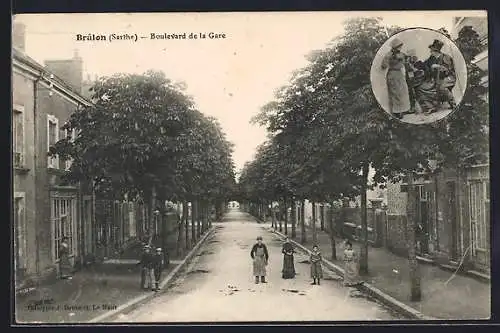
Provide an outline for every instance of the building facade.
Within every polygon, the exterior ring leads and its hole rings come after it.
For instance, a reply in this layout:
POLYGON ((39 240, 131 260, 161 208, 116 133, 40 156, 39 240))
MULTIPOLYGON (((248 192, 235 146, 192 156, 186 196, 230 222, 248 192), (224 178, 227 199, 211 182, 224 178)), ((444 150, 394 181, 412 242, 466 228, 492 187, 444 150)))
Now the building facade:
POLYGON ((48 156, 49 147, 65 136, 74 137, 78 133, 61 131, 61 127, 78 107, 91 104, 78 93, 77 79, 81 72, 81 59, 76 58, 65 62, 66 70, 73 78, 72 84, 68 83, 57 74, 65 75, 61 68, 51 71, 28 56, 24 49, 24 25, 15 22, 13 32, 12 79, 13 95, 12 132, 13 164, 14 170, 13 179, 14 193, 13 202, 16 280, 19 287, 29 280, 36 280, 54 275, 59 258, 59 246, 63 236, 68 236, 72 258, 77 264, 85 253, 91 251, 91 229, 93 217, 92 196, 82 194, 81 186, 72 186, 62 183, 61 176, 70 169, 71 162, 48 156))

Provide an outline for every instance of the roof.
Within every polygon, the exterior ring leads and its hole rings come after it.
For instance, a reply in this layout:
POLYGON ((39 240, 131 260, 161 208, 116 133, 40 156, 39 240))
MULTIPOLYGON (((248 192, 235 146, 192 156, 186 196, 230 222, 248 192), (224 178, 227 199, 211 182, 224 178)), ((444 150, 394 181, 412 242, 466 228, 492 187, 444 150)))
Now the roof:
POLYGON ((36 71, 43 75, 50 77, 50 82, 57 86, 64 92, 69 95, 73 95, 74 98, 82 100, 87 102, 83 104, 93 104, 89 100, 80 93, 74 90, 69 84, 32 58, 30 57, 24 52, 14 47, 12 49, 13 64, 15 59, 16 60, 36 71))

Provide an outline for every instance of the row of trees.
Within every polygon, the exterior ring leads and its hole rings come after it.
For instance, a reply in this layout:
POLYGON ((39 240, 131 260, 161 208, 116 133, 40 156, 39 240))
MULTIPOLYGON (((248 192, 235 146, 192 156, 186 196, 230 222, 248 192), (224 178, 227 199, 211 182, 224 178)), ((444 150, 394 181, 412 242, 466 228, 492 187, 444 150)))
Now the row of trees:
MULTIPOLYGON (((414 126, 393 120, 381 109, 372 93, 370 79, 371 65, 377 51, 390 35, 402 30, 402 27, 383 27, 379 18, 363 19, 345 21, 345 34, 333 40, 326 49, 314 52, 308 57, 309 65, 293 74, 291 83, 278 91, 275 100, 264 106, 254 122, 266 127, 270 138, 260 147, 254 160, 245 166, 239 181, 240 196, 256 207, 268 207, 268 202, 277 201, 286 209, 291 206, 293 213, 296 202, 329 202, 361 196, 362 244, 360 251, 360 274, 368 274, 367 190, 375 186, 383 187, 389 182, 396 182, 405 177, 408 182, 408 246, 412 277, 412 300, 420 299, 418 264, 416 260, 414 228, 416 189, 412 184, 414 175, 418 172, 436 173, 445 168, 462 169, 472 164, 484 162, 488 155, 488 106, 483 97, 487 91, 479 82, 484 73, 471 61, 480 50, 478 35, 469 26, 461 30, 456 43, 466 59, 468 74, 468 87, 459 110, 446 119, 433 124, 414 126), (370 168, 375 170, 374 178, 369 179, 370 168)), ((292 237, 295 237, 295 214, 292 214, 292 237)), ((305 241, 305 225, 301 217, 302 241, 305 241)), ((313 237, 315 241, 316 236, 313 222, 313 237)))
POLYGON ((179 228, 179 241, 184 242, 186 246, 178 245, 179 251, 189 246, 189 234, 187 217, 188 201, 192 208, 192 241, 207 227, 207 219, 210 208, 215 206, 218 218, 235 185, 233 160, 231 156, 233 148, 216 119, 204 115, 196 109, 193 100, 185 94, 185 87, 170 80, 161 72, 149 71, 142 75, 132 74, 117 74, 113 76, 99 78, 91 88, 93 104, 89 107, 81 108, 71 115, 62 130, 77 130, 77 137, 61 139, 50 151, 50 155, 57 155, 64 160, 72 160, 70 171, 64 178, 69 182, 90 183, 98 196, 110 199, 139 199, 146 203, 149 211, 149 230, 152 231, 153 211, 165 209, 165 200, 183 203, 184 211, 182 224, 179 228))

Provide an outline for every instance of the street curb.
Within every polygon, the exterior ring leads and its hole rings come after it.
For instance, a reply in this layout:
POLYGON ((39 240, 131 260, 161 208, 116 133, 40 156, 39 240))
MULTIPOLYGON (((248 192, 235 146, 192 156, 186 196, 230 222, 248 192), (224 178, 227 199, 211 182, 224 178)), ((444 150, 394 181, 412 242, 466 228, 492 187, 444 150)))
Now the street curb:
MULTIPOLYGON (((105 313, 90 320, 89 323, 97 323, 110 318, 118 315, 123 312, 128 310, 132 310, 139 304, 145 301, 147 301, 161 294, 161 292, 152 292, 139 296, 120 306, 116 309, 105 313)), ((166 276, 160 284, 159 287, 163 290, 166 285, 172 282, 182 268, 191 260, 194 255, 209 236, 213 234, 216 229, 216 226, 212 226, 201 238, 194 247, 190 251, 182 261, 166 276)))
MULTIPOLYGON (((427 316, 413 308, 399 301, 391 296, 386 294, 377 288, 365 282, 357 287, 356 288, 360 291, 370 296, 406 316, 410 319, 419 320, 437 320, 437 318, 427 316)), ((345 270, 326 259, 323 259, 323 265, 343 277, 345 270)), ((311 254, 311 251, 296 241, 289 239, 292 243, 306 253, 311 254)), ((268 230, 272 233, 277 235, 283 239, 287 237, 287 236, 280 232, 269 228, 268 230)))

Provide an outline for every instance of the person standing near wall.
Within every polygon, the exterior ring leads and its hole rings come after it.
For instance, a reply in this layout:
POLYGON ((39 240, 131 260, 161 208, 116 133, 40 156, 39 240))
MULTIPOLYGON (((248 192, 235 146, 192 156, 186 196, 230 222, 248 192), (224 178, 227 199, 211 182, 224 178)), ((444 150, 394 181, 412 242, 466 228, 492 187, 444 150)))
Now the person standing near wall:
POLYGON ((69 251, 68 237, 63 237, 62 240, 61 244, 59 248, 59 274, 61 279, 71 279, 72 268, 71 263, 69 258, 70 250, 69 251))

